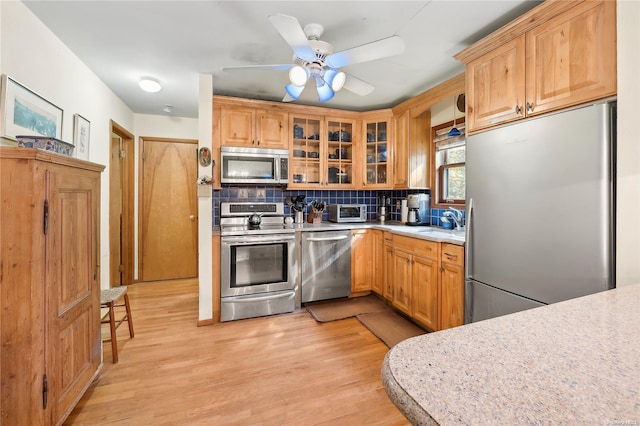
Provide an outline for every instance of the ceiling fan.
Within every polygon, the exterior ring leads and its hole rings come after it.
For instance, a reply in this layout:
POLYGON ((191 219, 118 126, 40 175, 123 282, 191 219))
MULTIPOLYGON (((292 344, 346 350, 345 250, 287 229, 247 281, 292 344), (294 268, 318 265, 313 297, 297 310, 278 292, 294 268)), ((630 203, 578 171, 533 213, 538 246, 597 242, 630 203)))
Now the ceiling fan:
POLYGON ((309 81, 315 85, 320 102, 325 102, 331 99, 337 91, 343 88, 362 96, 370 94, 374 89, 372 85, 340 70, 343 66, 375 60, 399 54, 404 51, 404 41, 398 36, 393 36, 339 52, 334 53, 333 48, 329 43, 320 40, 324 30, 322 25, 313 23, 307 24, 303 29, 295 17, 282 14, 269 15, 269 19, 276 29, 293 50, 294 54, 292 64, 270 65, 258 65, 227 67, 222 69, 226 71, 249 70, 253 69, 274 70, 289 70, 289 78, 291 83, 285 87, 286 94, 283 100, 285 102, 297 100, 309 81))

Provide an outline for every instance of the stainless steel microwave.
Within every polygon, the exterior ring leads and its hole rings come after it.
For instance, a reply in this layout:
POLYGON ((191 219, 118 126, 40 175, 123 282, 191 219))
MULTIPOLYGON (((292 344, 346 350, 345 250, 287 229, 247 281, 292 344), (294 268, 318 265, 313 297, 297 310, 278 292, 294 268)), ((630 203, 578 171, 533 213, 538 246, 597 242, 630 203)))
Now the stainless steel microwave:
POLYGON ((222 146, 221 149, 221 183, 232 183, 241 184, 252 183, 278 185, 288 184, 288 165, 289 151, 281 149, 272 149, 222 146))
POLYGON ((334 222, 365 222, 367 219, 367 208, 365 204, 331 204, 329 207, 329 221, 334 222))

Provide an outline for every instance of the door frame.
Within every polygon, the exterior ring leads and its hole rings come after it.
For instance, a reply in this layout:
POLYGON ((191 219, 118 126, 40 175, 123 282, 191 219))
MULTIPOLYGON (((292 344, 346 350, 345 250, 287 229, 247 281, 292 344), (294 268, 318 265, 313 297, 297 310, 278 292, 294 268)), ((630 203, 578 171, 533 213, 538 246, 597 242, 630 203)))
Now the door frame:
MULTIPOLYGON (((139 155, 138 158, 138 207, 137 216, 138 224, 141 224, 143 220, 144 206, 144 142, 164 142, 173 143, 194 144, 194 161, 197 161, 197 157, 198 139, 168 138, 160 137, 138 136, 138 142, 139 155)), ((138 281, 142 281, 144 276, 143 266, 142 262, 143 256, 143 226, 138 225, 138 243, 137 251, 138 281)), ((199 257, 196 262, 196 279, 198 278, 199 266, 199 257)), ((199 247, 197 239, 196 241, 196 247, 199 247)), ((199 238, 198 232, 195 238, 199 238)), ((194 186, 195 189, 195 181, 194 186)))
MULTIPOLYGON (((134 135, 113 120, 110 120, 110 130, 109 137, 111 142, 111 134, 117 134, 122 140, 124 155, 122 166, 122 224, 120 238, 121 244, 121 260, 124 267, 121 284, 126 285, 134 283, 134 269, 135 261, 134 257, 135 237, 134 227, 135 217, 134 209, 135 191, 135 178, 134 174, 135 164, 135 154, 134 135)), ((112 233, 116 232, 120 233, 118 229, 111 226, 113 218, 109 217, 110 246, 109 250, 110 256, 110 263, 114 253, 114 249, 111 245, 112 237, 112 233)), ((112 167, 110 158, 109 173, 109 177, 110 189, 114 180, 113 171, 116 170, 112 167)), ((110 277, 109 287, 111 287, 112 277, 110 277)))

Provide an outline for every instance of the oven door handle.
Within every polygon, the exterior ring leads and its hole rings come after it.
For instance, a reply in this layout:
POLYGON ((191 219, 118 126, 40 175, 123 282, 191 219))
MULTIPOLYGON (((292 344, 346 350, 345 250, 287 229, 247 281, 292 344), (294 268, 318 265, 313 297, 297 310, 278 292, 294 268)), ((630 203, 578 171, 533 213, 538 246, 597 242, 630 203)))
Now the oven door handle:
POLYGON ((290 235, 285 236, 281 235, 275 236, 268 236, 255 235, 251 236, 225 237, 221 237, 221 244, 232 244, 236 245, 241 244, 271 243, 279 243, 283 242, 287 243, 295 240, 295 235, 290 235))
POLYGON ((349 238, 348 236, 338 236, 334 237, 316 238, 308 238, 306 241, 318 242, 323 241, 334 241, 343 240, 349 238))

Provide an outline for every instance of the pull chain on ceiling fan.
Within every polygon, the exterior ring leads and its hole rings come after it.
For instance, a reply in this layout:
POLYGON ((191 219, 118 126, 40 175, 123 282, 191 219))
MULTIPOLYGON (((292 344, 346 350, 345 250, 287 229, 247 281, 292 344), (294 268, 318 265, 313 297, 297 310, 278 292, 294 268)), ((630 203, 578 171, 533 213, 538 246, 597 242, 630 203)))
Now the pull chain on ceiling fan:
POLYGON ((320 102, 325 102, 333 98, 336 92, 344 88, 362 96, 368 95, 375 89, 372 85, 344 72, 338 69, 343 66, 370 61, 399 54, 404 50, 404 41, 398 36, 394 36, 336 53, 333 52, 333 47, 320 39, 324 31, 323 25, 312 23, 302 28, 296 18, 281 14, 268 16, 270 20, 276 29, 293 50, 294 54, 292 64, 225 67, 225 71, 260 69, 267 70, 289 70, 289 79, 291 83, 285 87, 286 94, 283 101, 297 100, 309 81, 314 82, 320 102))

